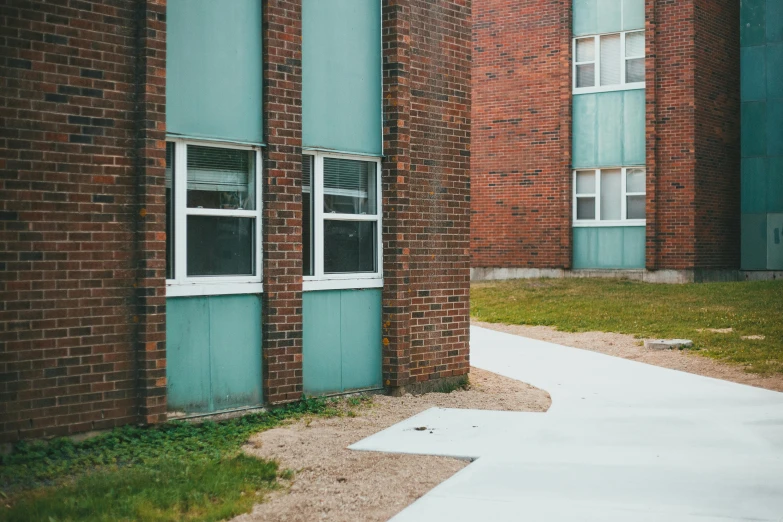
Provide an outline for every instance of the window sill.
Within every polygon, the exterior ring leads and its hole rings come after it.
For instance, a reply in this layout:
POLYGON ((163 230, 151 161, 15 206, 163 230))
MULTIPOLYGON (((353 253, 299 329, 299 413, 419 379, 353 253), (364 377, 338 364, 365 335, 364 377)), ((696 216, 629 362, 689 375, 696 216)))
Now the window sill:
POLYGON ((256 294, 263 293, 263 284, 259 282, 215 282, 213 283, 183 283, 175 284, 167 283, 166 293, 166 297, 189 297, 206 296, 229 295, 256 294))
POLYGON ((646 220, 615 220, 613 221, 580 221, 574 222, 572 226, 575 228, 594 227, 646 227, 646 220))
POLYGON ((632 83, 616 85, 595 87, 573 88, 573 95, 589 94, 611 92, 646 89, 646 82, 638 82, 636 83, 632 83))
POLYGON ((384 284, 383 278, 375 277, 371 278, 335 279, 313 280, 304 279, 303 283, 303 291, 343 290, 358 289, 382 288, 384 284))

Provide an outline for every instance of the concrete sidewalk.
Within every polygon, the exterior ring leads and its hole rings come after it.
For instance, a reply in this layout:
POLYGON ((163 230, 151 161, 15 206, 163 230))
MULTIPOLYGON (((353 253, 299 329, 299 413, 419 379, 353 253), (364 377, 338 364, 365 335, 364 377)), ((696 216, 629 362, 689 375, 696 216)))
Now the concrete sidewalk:
POLYGON ((353 445, 351 449, 448 456, 476 461, 396 516, 394 521, 580 521, 783 521, 783 394, 647 365, 613 357, 473 327, 470 355, 474 366, 531 384, 551 393, 553 404, 548 413, 526 413, 431 409, 353 445))

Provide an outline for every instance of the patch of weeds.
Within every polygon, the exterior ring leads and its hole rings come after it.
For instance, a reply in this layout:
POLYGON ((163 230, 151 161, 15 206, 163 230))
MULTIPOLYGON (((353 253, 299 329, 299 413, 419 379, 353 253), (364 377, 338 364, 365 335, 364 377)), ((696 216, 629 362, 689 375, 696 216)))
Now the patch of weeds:
POLYGON ((469 377, 467 375, 457 379, 449 380, 440 384, 432 391, 436 393, 441 393, 448 394, 458 390, 466 390, 470 389, 469 377))
POLYGON ((295 471, 289 468, 287 468, 281 471, 280 471, 278 475, 281 479, 286 480, 293 480, 295 476, 295 471))

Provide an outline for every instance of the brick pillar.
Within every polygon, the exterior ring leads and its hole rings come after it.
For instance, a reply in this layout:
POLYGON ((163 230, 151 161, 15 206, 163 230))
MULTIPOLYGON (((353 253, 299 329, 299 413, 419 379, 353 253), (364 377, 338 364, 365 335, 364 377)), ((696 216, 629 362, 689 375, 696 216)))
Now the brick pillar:
POLYGON ((263 19, 264 109, 267 147, 264 152, 263 267, 264 296, 263 311, 263 374, 264 400, 269 403, 291 402, 300 398, 303 390, 302 363, 302 210, 301 187, 302 130, 301 105, 302 88, 301 47, 302 28, 301 19, 301 0, 269 0, 264 3, 263 19))
POLYGON ((384 0, 382 6, 384 145, 385 158, 382 165, 384 272, 383 308, 383 379, 385 387, 393 389, 403 387, 409 382, 411 305, 410 284, 410 195, 409 191, 410 161, 410 12, 409 0, 384 0))
POLYGON ((646 47, 645 51, 646 89, 646 189, 647 193, 646 204, 646 269, 651 270, 659 269, 659 255, 660 241, 658 237, 658 197, 657 158, 657 143, 658 139, 656 130, 657 120, 657 96, 656 39, 657 26, 656 21, 656 0, 645 0, 645 37, 646 47))
POLYGON ((573 13, 572 2, 563 2, 560 13, 559 50, 559 69, 561 73, 559 77, 559 113, 560 127, 559 138, 561 149, 561 160, 559 171, 562 181, 558 183, 561 187, 560 194, 560 221, 559 225, 560 245, 559 251, 560 259, 556 262, 559 267, 570 269, 572 265, 573 253, 573 209, 572 196, 573 192, 572 179, 572 131, 573 84, 571 63, 572 43, 572 29, 573 13))
POLYGON ((166 0, 146 0, 136 4, 136 35, 135 110, 136 114, 134 159, 136 175, 136 228, 134 250, 136 277, 135 282, 137 391, 139 423, 154 423, 166 420, 166 348, 165 319, 166 305, 165 288, 166 252, 165 221, 166 217, 165 190, 165 138, 166 0))

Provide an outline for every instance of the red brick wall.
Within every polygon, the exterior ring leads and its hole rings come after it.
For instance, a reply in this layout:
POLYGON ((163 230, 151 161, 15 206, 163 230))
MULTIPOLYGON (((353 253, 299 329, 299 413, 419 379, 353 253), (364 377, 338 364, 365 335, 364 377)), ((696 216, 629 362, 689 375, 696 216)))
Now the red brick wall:
POLYGON ((300 399, 303 389, 302 382, 302 199, 301 195, 302 163, 301 97, 302 93, 301 46, 302 25, 301 20, 301 0, 269 0, 263 3, 264 73, 264 106, 267 147, 264 153, 264 176, 263 253, 264 257, 263 342, 263 374, 264 400, 270 403, 280 403, 300 399))
POLYGON ((570 130, 571 124, 570 36, 571 32, 571 1, 532 0, 523 2, 512 0, 483 0, 475 3, 473 33, 474 46, 473 77, 473 98, 471 266, 478 267, 562 268, 570 266, 571 218, 570 130))
POLYGON ((6 4, 1 8, 3 105, 0 142, 0 399, 0 436, 3 441, 66 434, 135 422, 160 420, 165 408, 165 341, 163 168, 165 23, 162 6, 155 3, 85 1, 65 5, 33 1, 6 4), (148 49, 142 58, 137 51, 140 45, 148 49))

